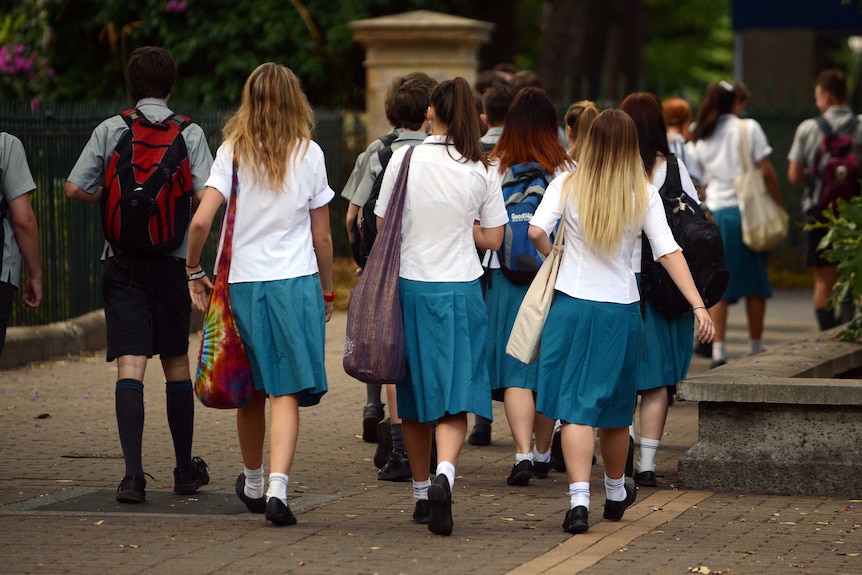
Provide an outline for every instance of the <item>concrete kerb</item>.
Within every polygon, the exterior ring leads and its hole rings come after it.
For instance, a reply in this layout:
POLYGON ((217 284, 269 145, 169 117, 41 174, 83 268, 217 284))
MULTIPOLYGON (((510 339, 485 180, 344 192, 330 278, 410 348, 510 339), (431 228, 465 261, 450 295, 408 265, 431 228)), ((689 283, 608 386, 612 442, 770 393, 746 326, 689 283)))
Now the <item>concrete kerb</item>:
POLYGON ((105 347, 106 337, 104 310, 97 310, 67 321, 38 326, 9 328, 0 363, 0 369, 19 367, 31 362, 47 360, 56 357, 88 351, 96 351, 105 347))

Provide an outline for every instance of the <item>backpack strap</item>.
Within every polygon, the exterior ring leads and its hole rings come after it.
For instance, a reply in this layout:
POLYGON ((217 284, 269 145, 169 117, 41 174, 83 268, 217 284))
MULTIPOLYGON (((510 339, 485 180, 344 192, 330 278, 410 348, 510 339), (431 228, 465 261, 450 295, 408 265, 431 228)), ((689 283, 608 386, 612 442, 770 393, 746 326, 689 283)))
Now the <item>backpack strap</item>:
POLYGON ((138 108, 133 108, 124 111, 120 114, 130 129, 132 129, 134 124, 141 123, 157 129, 170 129, 170 124, 176 125, 178 132, 182 132, 185 128, 194 122, 189 117, 179 114, 174 113, 169 116, 160 122, 151 122, 138 108))
POLYGON ((836 131, 840 134, 852 135, 853 132, 859 121, 858 117, 854 115, 844 124, 836 131))
POLYGON ((666 160, 667 167, 666 172, 666 183, 670 183, 674 189, 682 189, 682 185, 678 160, 673 153, 668 153, 666 160))

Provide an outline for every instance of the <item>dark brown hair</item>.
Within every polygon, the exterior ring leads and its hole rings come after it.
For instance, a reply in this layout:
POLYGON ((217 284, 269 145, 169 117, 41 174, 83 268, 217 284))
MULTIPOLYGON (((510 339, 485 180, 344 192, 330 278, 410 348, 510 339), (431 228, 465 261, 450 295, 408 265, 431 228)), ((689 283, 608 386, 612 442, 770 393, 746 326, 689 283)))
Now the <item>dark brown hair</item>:
POLYGON ((147 98, 166 98, 171 92, 176 79, 176 63, 170 54, 162 48, 154 46, 145 46, 136 49, 130 54, 127 66, 127 70, 132 97, 136 100, 147 98))
POLYGON ((628 114, 634 121, 638 136, 639 150, 647 174, 651 174, 656 162, 657 153, 666 157, 669 153, 666 129, 662 114, 661 106, 656 96, 650 93, 641 92, 631 94, 625 98, 619 108, 628 114))
POLYGON ((515 97, 515 91, 511 89, 508 85, 500 83, 492 86, 483 93, 482 98, 482 107, 489 126, 497 126, 501 125, 505 122, 507 113, 515 97))
POLYGON ((473 91, 468 82, 462 77, 457 77, 452 80, 445 81, 437 85, 431 95, 431 101, 437 121, 447 126, 447 135, 449 140, 460 154, 468 161, 482 162, 486 167, 489 162, 487 157, 480 147, 480 122, 476 111, 473 91))
POLYGON ((398 125, 409 130, 419 130, 425 121, 428 107, 430 102, 430 94, 437 82, 422 73, 421 77, 413 76, 398 87, 392 99, 392 105, 394 113, 398 119, 398 125))
POLYGON ((697 122, 693 136, 694 141, 710 138, 714 131, 720 116, 732 112, 735 101, 735 92, 732 86, 726 82, 708 84, 703 102, 698 112, 697 122))
POLYGON ((845 102, 847 97, 847 81, 846 76, 842 70, 832 68, 824 70, 819 74, 816 82, 816 86, 820 87, 822 91, 830 93, 841 103, 845 102))

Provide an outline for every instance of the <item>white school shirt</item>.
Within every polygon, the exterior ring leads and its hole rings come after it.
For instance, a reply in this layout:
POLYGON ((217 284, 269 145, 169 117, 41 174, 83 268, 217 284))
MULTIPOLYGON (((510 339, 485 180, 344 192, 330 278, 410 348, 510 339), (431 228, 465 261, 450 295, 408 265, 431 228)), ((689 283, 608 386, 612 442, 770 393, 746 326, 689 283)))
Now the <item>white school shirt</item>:
MULTIPOLYGON (((229 283, 272 281, 310 275, 318 272, 311 232, 310 211, 328 205, 335 193, 328 185, 323 152, 315 142, 309 140, 302 156, 296 163, 289 163, 289 170, 282 190, 276 192, 258 180, 250 168, 242 167, 238 170, 239 189, 233 235, 233 241, 229 283)), ((215 188, 228 200, 231 193, 233 162, 233 146, 225 142, 219 148, 206 186, 215 188)))
MULTIPOLYGON (((555 288, 572 297, 591 301, 628 304, 639 301, 640 297, 631 263, 634 246, 640 229, 626 230, 616 254, 610 258, 599 254, 587 245, 580 229, 578 211, 572 196, 565 207, 564 223, 565 227, 564 249, 555 288)), ((643 229, 648 238, 655 257, 657 258, 680 249, 674 239, 666 220, 664 209, 656 188, 651 183, 648 187, 648 201, 643 222, 643 229)), ((560 201, 562 182, 571 174, 565 174, 552 181, 529 224, 542 228, 550 236, 561 216, 560 201)))
MULTIPOLYGON (((683 189, 699 206, 700 202, 697 196, 697 192, 689 173, 683 161, 677 156, 681 182, 683 189)), ((658 191, 665 182, 667 175, 667 163, 663 157, 660 157, 653 169, 652 183, 658 191)), ((642 255, 642 234, 639 234, 635 244, 632 256, 632 268, 635 273, 641 273, 642 255)))
MULTIPOLYGON (((473 235, 473 223, 478 220, 483 228, 495 228, 507 223, 508 217, 503 203, 499 173, 494 166, 485 167, 481 162, 465 162, 453 145, 447 145, 445 136, 429 135, 422 144, 415 146, 410 161, 402 224, 400 277, 411 280, 430 282, 467 282, 479 278, 483 272, 477 253, 473 235)), ((402 162, 409 145, 395 151, 385 171, 374 213, 379 217, 386 217, 386 212, 402 162)))
POLYGON ((754 167, 761 160, 771 154, 773 150, 769 145, 761 126, 753 119, 742 120, 733 114, 724 114, 719 117, 714 133, 708 138, 691 143, 687 146, 687 157, 692 174, 703 184, 707 186, 705 204, 711 211, 738 206, 737 194, 733 187, 733 183, 741 172, 739 121, 747 122, 747 133, 749 141, 749 147, 754 167))

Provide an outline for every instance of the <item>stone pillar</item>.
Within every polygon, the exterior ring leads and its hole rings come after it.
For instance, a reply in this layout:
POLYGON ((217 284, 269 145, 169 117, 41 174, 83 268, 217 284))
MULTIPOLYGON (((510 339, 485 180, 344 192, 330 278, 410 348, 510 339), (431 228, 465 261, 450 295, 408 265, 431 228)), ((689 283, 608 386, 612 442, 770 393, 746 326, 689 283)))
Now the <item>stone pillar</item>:
POLYGON ((367 139, 369 143, 392 129, 384 115, 383 104, 386 91, 394 79, 410 72, 421 71, 439 81, 461 76, 473 84, 478 68, 478 48, 489 40, 493 27, 492 23, 421 10, 382 17, 351 22, 354 40, 365 47, 367 139))

